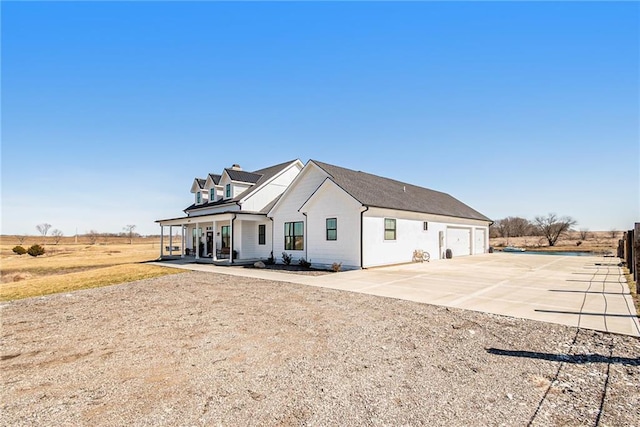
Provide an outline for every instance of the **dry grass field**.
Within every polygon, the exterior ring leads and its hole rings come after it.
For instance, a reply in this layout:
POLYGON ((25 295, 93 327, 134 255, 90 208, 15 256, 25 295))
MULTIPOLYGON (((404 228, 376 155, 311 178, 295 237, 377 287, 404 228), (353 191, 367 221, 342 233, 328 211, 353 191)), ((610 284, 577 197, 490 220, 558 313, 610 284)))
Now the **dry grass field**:
POLYGON ((549 247, 546 239, 541 236, 532 236, 504 238, 500 237, 490 239, 490 246, 499 249, 505 246, 515 246, 537 251, 579 251, 603 253, 611 253, 615 254, 618 243, 618 240, 622 238, 622 232, 617 232, 614 238, 611 231, 589 231, 585 239, 581 239, 580 232, 574 231, 560 238, 554 247, 549 247))
MULTIPOLYGON (((14 236, 2 236, 0 240, 0 300, 4 301, 109 285, 156 277, 168 274, 177 274, 177 270, 144 264, 144 262, 157 259, 159 254, 159 240, 139 238, 129 244, 128 239, 120 238, 103 239, 94 244, 81 240, 76 244, 74 238, 64 238, 57 244, 46 244, 46 252, 44 256, 33 257, 26 254, 18 256, 11 249, 20 243, 14 236)), ((23 242, 22 246, 26 248, 36 243, 41 244, 42 238, 32 237, 23 242)))

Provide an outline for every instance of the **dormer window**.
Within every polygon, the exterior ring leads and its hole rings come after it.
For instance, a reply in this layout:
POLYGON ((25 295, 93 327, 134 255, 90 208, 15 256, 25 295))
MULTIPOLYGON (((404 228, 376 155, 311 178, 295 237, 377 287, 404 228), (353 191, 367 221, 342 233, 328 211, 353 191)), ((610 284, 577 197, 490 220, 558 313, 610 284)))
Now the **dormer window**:
POLYGON ((196 204, 201 204, 202 198, 201 192, 199 191, 197 192, 196 193, 196 204))
POLYGON ((209 201, 213 202, 214 200, 215 202, 215 195, 216 191, 215 188, 211 188, 210 190, 210 194, 209 201))
POLYGON ((231 184, 226 184, 225 189, 225 198, 231 198, 231 184))

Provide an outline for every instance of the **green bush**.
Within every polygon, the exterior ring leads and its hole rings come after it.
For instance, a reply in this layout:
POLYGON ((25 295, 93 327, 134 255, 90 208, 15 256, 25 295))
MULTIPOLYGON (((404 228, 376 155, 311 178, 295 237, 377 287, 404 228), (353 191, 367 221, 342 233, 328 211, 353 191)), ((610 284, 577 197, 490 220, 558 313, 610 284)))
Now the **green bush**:
POLYGON ((291 255, 286 253, 287 252, 283 252, 282 255, 283 263, 286 265, 290 265, 292 260, 292 256, 291 255))
POLYGON ((31 256, 36 257, 45 253, 45 249, 41 246, 37 244, 33 244, 27 251, 27 253, 31 256))
POLYGON ((304 257, 301 257, 299 260, 298 264, 302 267, 305 268, 310 268, 311 266, 311 262, 307 261, 304 257))
POLYGON ((19 245, 17 246, 16 246, 12 249, 14 253, 19 254, 17 255, 22 255, 28 252, 27 251, 24 247, 23 247, 19 245))

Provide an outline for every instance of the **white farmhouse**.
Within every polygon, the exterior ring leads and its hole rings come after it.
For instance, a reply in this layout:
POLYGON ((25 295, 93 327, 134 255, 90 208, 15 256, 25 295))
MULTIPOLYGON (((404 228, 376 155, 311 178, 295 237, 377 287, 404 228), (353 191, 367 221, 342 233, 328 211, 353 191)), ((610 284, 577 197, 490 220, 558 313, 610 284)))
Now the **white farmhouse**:
MULTIPOLYGON (((210 174, 206 179, 195 179, 191 192, 195 194, 195 203, 186 209, 187 217, 158 221, 162 227, 181 227, 182 244, 177 250, 180 255, 216 261, 225 257, 227 263, 263 259, 272 255, 281 262, 283 252, 292 256, 295 261, 304 258, 317 267, 327 267, 338 261, 344 270, 410 262, 416 249, 427 251, 433 259, 479 254, 487 251, 490 219, 447 194, 382 177, 311 160, 305 166, 297 160, 253 172, 245 172, 236 167, 225 169, 221 175, 210 174)), ((172 240, 167 248, 163 246, 161 256, 174 255, 172 240)))

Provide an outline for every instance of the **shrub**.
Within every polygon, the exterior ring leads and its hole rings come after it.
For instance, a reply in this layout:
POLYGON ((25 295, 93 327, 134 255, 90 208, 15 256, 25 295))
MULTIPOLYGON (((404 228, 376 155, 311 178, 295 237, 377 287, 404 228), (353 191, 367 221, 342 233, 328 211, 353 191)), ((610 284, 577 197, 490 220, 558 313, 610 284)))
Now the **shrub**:
POLYGON ((24 247, 23 247, 19 245, 17 246, 16 246, 12 249, 14 253, 19 254, 17 255, 22 255, 28 252, 27 251, 24 247))
POLYGON ((342 262, 334 262, 331 267, 334 272, 338 272, 340 271, 342 266, 342 262))
POLYGON ((310 268, 311 266, 311 262, 308 261, 303 257, 302 256, 299 260, 298 264, 304 268, 310 268))
POLYGON ((31 256, 36 257, 45 253, 45 249, 41 246, 37 244, 33 244, 27 251, 27 253, 31 256))
POLYGON ((287 252, 283 252, 282 255, 283 263, 286 265, 290 265, 292 260, 292 256, 291 255, 286 253, 287 252))

